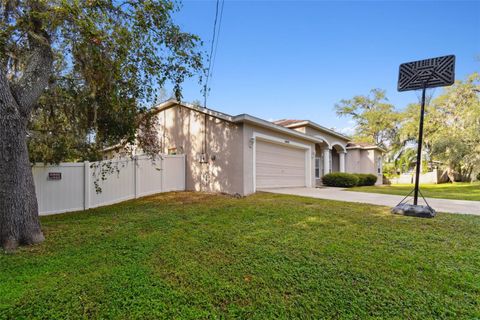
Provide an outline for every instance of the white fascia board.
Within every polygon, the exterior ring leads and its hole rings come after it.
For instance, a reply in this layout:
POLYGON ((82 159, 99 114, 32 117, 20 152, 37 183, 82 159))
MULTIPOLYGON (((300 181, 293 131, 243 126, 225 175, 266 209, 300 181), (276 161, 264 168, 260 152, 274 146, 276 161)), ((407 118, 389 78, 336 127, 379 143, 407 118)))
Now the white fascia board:
POLYGON ((348 141, 351 141, 351 138, 335 131, 322 126, 314 122, 307 120, 306 121, 295 123, 286 126, 284 127, 290 128, 294 128, 308 125, 315 128, 319 130, 330 134, 348 141))
POLYGON ((240 123, 244 122, 253 124, 279 132, 305 140, 317 143, 321 143, 325 141, 324 140, 308 135, 302 133, 282 126, 276 125, 268 121, 257 118, 247 114, 243 114, 233 117, 233 122, 240 123))
POLYGON ((151 108, 152 111, 157 109, 161 109, 160 110, 174 105, 177 104, 179 104, 179 102, 174 99, 169 99, 169 100, 162 102, 156 105, 151 108))
POLYGON ((278 137, 265 134, 254 131, 253 134, 253 138, 262 140, 285 146, 294 148, 298 148, 307 150, 311 150, 311 149, 310 145, 293 141, 286 140, 278 137))
POLYGON ((186 103, 181 103, 174 99, 170 99, 157 105, 152 108, 152 112, 159 112, 165 109, 172 107, 176 105, 184 107, 210 116, 215 117, 228 122, 233 122, 233 117, 229 115, 213 110, 190 104, 186 103))
POLYGON ((384 153, 388 152, 384 149, 378 146, 366 147, 354 146, 353 146, 345 148, 348 150, 360 149, 361 150, 378 150, 384 153))

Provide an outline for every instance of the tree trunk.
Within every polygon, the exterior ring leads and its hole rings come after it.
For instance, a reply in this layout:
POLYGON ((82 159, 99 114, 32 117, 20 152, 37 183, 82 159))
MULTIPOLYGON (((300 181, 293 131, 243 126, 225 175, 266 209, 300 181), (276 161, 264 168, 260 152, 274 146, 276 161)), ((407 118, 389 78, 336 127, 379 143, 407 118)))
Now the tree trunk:
POLYGON ((468 169, 468 173, 466 177, 467 179, 466 181, 468 182, 472 182, 473 180, 472 174, 473 172, 473 166, 472 166, 468 169))
POLYGON ((447 169, 447 175, 450 181, 450 182, 454 183, 455 181, 455 175, 454 171, 450 165, 447 169))
POLYGON ((6 251, 12 251, 16 249, 18 245, 40 243, 44 240, 40 225, 38 214, 38 206, 36 197, 32 171, 29 160, 26 139, 26 120, 21 116, 19 112, 13 112, 16 108, 9 99, 1 99, 2 95, 0 92, 0 244, 6 251))
MULTIPOLYGON (((33 27, 27 32, 28 46, 28 55, 19 78, 7 78, 8 70, 7 65, 2 63, 0 67, 0 244, 6 251, 14 251, 19 245, 39 243, 44 240, 39 221, 38 210, 32 171, 30 165, 26 140, 27 125, 32 109, 48 85, 53 63, 53 55, 49 34, 43 29, 42 22, 36 15, 30 14, 31 21, 26 20, 26 25, 33 27)), ((28 5, 33 11, 46 13, 46 7, 40 1, 28 1, 28 5)))

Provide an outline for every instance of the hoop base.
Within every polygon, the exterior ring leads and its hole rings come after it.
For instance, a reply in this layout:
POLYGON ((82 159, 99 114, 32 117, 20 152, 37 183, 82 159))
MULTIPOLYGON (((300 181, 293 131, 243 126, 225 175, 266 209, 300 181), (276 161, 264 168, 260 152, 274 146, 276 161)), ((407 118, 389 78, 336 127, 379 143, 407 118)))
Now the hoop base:
POLYGON ((418 217, 425 218, 431 218, 435 217, 436 213, 434 209, 429 206, 406 204, 408 203, 400 203, 391 210, 392 213, 401 215, 418 217))

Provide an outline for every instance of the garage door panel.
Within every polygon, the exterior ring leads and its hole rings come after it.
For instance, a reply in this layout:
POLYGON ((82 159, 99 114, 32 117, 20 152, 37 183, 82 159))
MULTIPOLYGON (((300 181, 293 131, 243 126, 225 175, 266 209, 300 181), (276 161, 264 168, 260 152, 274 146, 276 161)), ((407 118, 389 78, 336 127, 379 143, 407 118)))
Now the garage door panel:
POLYGON ((299 167, 304 168, 304 164, 305 158, 303 154, 301 157, 297 157, 289 156, 285 154, 270 154, 268 155, 260 155, 260 157, 256 159, 258 162, 267 164, 268 163, 272 164, 273 165, 279 165, 281 164, 287 166, 295 166, 299 167), (276 158, 280 158, 282 159, 282 163, 278 163, 276 158))
POLYGON ((257 140, 256 151, 256 159, 255 163, 256 169, 256 188, 281 187, 298 187, 305 186, 305 177, 306 173, 305 160, 305 149, 303 149, 257 140))
POLYGON ((303 185, 305 176, 304 176, 303 172, 294 173, 288 172, 288 173, 276 171, 268 173, 262 172, 259 174, 257 174, 257 180, 259 176, 260 177, 263 177, 272 179, 276 179, 279 181, 286 179, 293 178, 303 179, 303 181, 297 180, 300 185, 303 185))
MULTIPOLYGON (((304 171, 304 165, 293 164, 289 163, 282 164, 269 162, 268 163, 264 163, 260 160, 258 161, 257 162, 257 167, 265 168, 267 170, 280 170, 282 169, 295 170, 299 171, 303 173, 304 171)), ((304 160, 306 159, 299 160, 303 162, 306 161, 304 160)))
POLYGON ((263 141, 259 143, 261 151, 257 154, 261 157, 265 157, 277 155, 281 155, 284 157, 292 159, 304 159, 304 154, 305 150, 297 148, 292 147, 288 147, 272 143, 264 142, 263 141))
POLYGON ((292 167, 276 165, 258 165, 257 168, 258 175, 276 175, 280 174, 285 175, 291 175, 300 176, 304 177, 304 168, 292 167))

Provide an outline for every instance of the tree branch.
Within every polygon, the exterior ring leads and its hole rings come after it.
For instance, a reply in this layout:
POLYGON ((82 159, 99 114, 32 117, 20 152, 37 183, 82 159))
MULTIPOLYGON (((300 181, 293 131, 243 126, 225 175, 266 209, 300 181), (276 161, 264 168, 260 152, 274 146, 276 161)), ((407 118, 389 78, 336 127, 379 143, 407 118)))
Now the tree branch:
POLYGON ((5 70, 2 68, 0 68, 0 113, 6 114, 4 113, 6 112, 7 113, 14 114, 18 112, 15 99, 12 95, 10 89, 5 70))
POLYGON ((29 40, 32 50, 31 54, 27 61, 25 70, 21 78, 16 82, 10 85, 11 91, 17 102, 22 116, 28 116, 30 113, 33 107, 47 86, 52 69, 53 59, 53 54, 48 37, 45 35, 42 36, 33 32, 29 32, 29 40))

